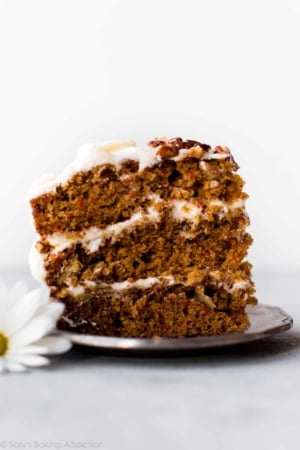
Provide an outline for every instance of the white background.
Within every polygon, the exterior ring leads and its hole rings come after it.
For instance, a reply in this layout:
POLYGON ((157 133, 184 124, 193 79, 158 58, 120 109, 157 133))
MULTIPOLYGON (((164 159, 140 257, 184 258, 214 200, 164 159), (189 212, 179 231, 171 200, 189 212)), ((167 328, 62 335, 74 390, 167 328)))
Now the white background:
POLYGON ((297 0, 224 1, 160 0, 143 1, 137 0, 0 0, 0 184, 1 206, 0 235, 0 267, 26 267, 27 255, 34 238, 29 210, 24 201, 25 194, 32 181, 46 172, 59 173, 75 156, 77 147, 82 143, 120 137, 135 139, 140 143, 157 135, 176 135, 230 146, 240 166, 250 197, 248 208, 252 221, 251 232, 255 240, 250 256, 257 269, 296 270, 300 268, 299 246, 300 148, 299 118, 300 106, 300 6, 297 0))

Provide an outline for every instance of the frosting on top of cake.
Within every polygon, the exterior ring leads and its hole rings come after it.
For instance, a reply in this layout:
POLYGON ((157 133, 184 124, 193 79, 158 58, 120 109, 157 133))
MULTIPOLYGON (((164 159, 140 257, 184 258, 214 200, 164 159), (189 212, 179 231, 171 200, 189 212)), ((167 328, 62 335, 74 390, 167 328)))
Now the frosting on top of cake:
POLYGON ((104 141, 106 142, 87 144, 79 147, 76 159, 66 167, 64 171, 59 176, 49 175, 45 175, 33 183, 27 195, 28 200, 50 192, 55 190, 58 185, 66 183, 73 175, 81 171, 87 171, 98 165, 105 164, 112 164, 118 166, 122 161, 129 160, 138 160, 140 170, 147 166, 151 165, 155 163, 155 150, 148 147, 137 147, 134 141, 104 141))
POLYGON ((227 147, 218 146, 214 148, 196 141, 189 140, 184 141, 180 138, 166 139, 168 138, 160 138, 154 140, 143 146, 137 146, 135 142, 127 140, 113 141, 107 141, 100 143, 85 144, 78 149, 77 156, 75 160, 65 168, 65 169, 59 176, 51 175, 45 175, 33 183, 27 195, 28 201, 39 196, 55 191, 56 187, 67 182, 72 176, 79 172, 89 170, 98 165, 105 164, 112 164, 118 167, 123 161, 130 160, 138 161, 140 171, 162 160, 171 159, 178 161, 190 156, 195 157, 201 160, 223 159, 231 157, 231 153, 227 147))

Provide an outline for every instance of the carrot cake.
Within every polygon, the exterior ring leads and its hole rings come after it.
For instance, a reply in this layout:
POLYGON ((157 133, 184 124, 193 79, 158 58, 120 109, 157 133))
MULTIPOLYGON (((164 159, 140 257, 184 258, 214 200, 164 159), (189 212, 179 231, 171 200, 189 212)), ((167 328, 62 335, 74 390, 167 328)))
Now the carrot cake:
POLYGON ((182 337, 218 334, 244 330, 249 324, 246 305, 256 303, 250 265, 246 258, 252 239, 247 230, 249 219, 245 209, 246 194, 243 189, 244 182, 237 172, 238 166, 228 148, 224 146, 212 147, 194 140, 158 138, 139 148, 132 141, 112 142, 85 145, 79 149, 77 157, 59 177, 47 176, 32 185, 29 196, 35 226, 38 237, 30 255, 30 264, 33 276, 49 287, 51 297, 65 303, 65 312, 58 325, 63 330, 100 335, 131 337, 182 337))

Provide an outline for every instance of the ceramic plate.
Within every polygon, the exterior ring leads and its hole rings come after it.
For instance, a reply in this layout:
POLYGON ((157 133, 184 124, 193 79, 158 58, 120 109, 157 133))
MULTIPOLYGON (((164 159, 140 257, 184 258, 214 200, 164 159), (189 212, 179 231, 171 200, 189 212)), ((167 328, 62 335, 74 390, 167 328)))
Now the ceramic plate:
POLYGON ((247 309, 250 320, 250 325, 248 329, 243 332, 235 332, 217 336, 186 338, 155 338, 151 339, 141 338, 130 338, 99 336, 67 332, 59 332, 67 337, 75 344, 112 351, 133 352, 173 352, 195 350, 209 348, 215 348, 245 343, 262 339, 287 330, 291 328, 293 323, 292 318, 279 307, 259 304, 255 306, 249 306, 247 309))

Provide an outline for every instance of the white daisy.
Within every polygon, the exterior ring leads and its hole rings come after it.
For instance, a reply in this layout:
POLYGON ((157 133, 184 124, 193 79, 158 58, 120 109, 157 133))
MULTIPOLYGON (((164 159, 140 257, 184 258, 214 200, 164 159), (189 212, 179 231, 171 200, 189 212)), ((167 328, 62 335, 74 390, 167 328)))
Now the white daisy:
POLYGON ((71 344, 66 338, 58 336, 47 336, 55 327, 57 321, 63 312, 64 306, 62 303, 49 301, 48 292, 44 289, 36 289, 29 292, 25 283, 21 282, 17 282, 10 290, 0 281, 0 373, 4 371, 24 371, 27 366, 42 366, 49 363, 48 359, 41 355, 63 353, 70 349, 71 344))

